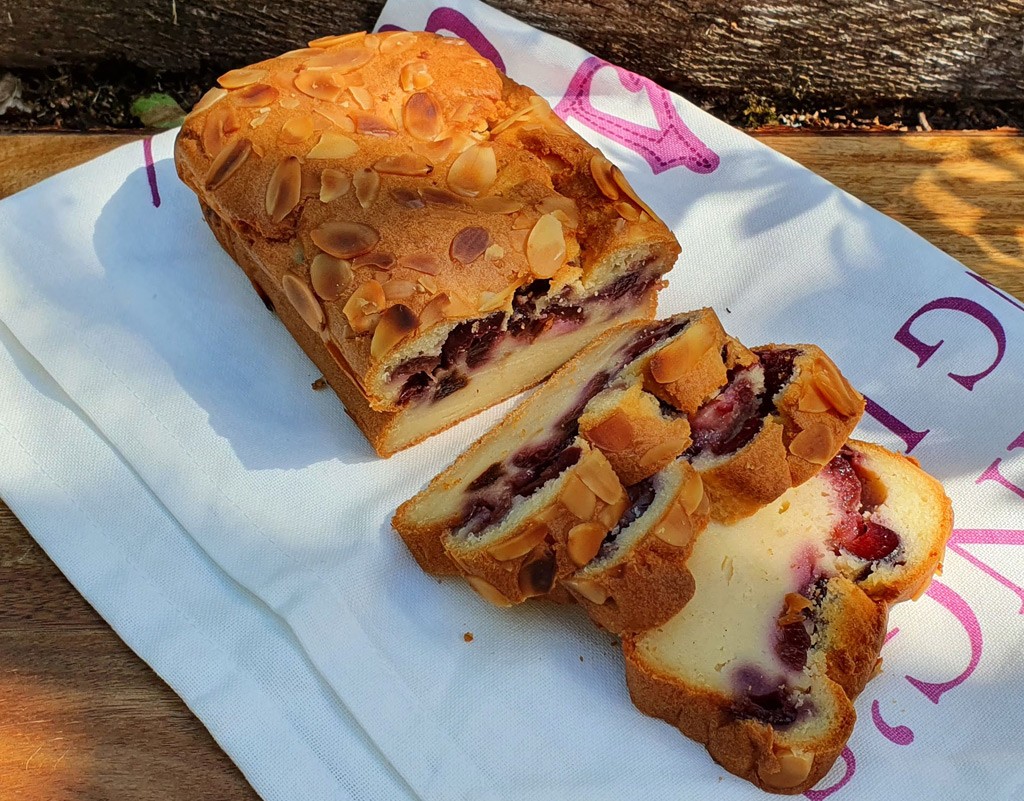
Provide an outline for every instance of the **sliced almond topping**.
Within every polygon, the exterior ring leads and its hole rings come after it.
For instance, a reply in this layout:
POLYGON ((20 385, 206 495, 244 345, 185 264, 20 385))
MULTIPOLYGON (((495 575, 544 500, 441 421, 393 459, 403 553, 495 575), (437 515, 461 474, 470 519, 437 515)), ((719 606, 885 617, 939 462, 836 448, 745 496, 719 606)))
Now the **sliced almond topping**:
POLYGON ((314 122, 312 116, 308 114, 297 114, 288 118, 285 122, 278 137, 280 142, 286 145, 291 145, 300 144, 304 142, 312 136, 314 131, 314 122))
POLYGON ((425 203, 417 192, 406 187, 397 187, 390 190, 390 194, 398 205, 411 209, 417 209, 425 207, 425 203))
POLYGON ((332 73, 309 71, 302 71, 297 74, 293 80, 294 86, 304 94, 315 99, 331 102, 336 102, 341 96, 343 88, 336 83, 332 73))
POLYGON ((378 174, 373 170, 369 168, 361 168, 354 173, 352 180, 356 197, 363 209, 367 209, 373 204, 379 192, 381 182, 378 174))
POLYGON ((619 201, 614 203, 614 208, 620 217, 630 222, 637 222, 640 218, 641 211, 631 204, 625 201, 619 201))
POLYGON ((600 154, 595 154, 590 161, 590 172, 601 193, 610 200, 615 201, 619 199, 621 195, 612 175, 613 165, 607 158, 600 154))
POLYGON ((427 159, 433 164, 445 161, 452 152, 454 141, 452 137, 446 137, 436 141, 430 142, 416 141, 411 144, 412 150, 427 159))
POLYGON ((536 222, 536 218, 528 213, 524 213, 513 218, 512 229, 515 230, 520 230, 531 229, 536 222))
POLYGON ((567 536, 567 551, 570 558, 576 565, 583 566, 592 560, 599 552, 607 531, 602 524, 595 522, 583 522, 570 529, 567 536))
POLYGON ((352 116, 355 124, 355 128, 357 132, 364 135, 385 137, 397 134, 397 128, 395 124, 381 116, 367 111, 353 111, 352 116))
POLYGON ((371 356, 375 359, 381 359, 394 349, 401 342, 415 332, 418 326, 418 319, 415 313, 406 305, 400 303, 389 307, 384 311, 375 329, 371 343, 371 356))
POLYGON ((306 324, 314 331, 319 331, 325 326, 325 317, 322 309, 309 287, 295 275, 288 273, 282 279, 282 286, 284 293, 293 307, 306 324))
POLYGON ((423 157, 413 153, 403 153, 383 157, 373 164, 373 169, 379 173, 415 177, 427 176, 433 169, 432 165, 423 157))
POLYGON ((479 311, 486 313, 510 306, 512 295, 512 291, 499 292, 481 291, 479 298, 479 311))
POLYGON ((433 141, 441 135, 444 125, 441 109, 439 105, 428 92, 417 92, 409 97, 403 108, 403 122, 408 133, 416 139, 423 141, 433 141))
POLYGON ((246 160, 252 151, 252 143, 247 139, 241 138, 234 140, 225 146, 212 162, 205 177, 204 185, 207 190, 215 190, 233 176, 246 160))
POLYGON ((353 277, 351 266, 347 261, 335 258, 327 254, 322 253, 313 258, 310 269, 310 277, 313 289, 319 297, 327 301, 335 301, 339 299, 351 284, 353 277))
POLYGON ((421 331, 425 331, 438 322, 446 319, 445 310, 449 301, 448 295, 442 293, 437 295, 428 302, 421 312, 419 322, 421 331))
POLYGON ((777 769, 770 771, 759 771, 759 777, 766 786, 781 789, 786 789, 798 786, 804 782, 810 774, 813 763, 813 754, 794 752, 787 748, 775 754, 778 764, 777 769))
POLYGON ((281 107, 290 110, 298 108, 300 104, 300 100, 295 95, 288 95, 288 96, 281 98, 278 104, 281 107))
POLYGON ((450 319, 463 319, 477 316, 478 310, 476 306, 454 290, 449 293, 449 299, 444 310, 446 316, 450 319))
POLYGON ((680 490, 679 498, 686 513, 692 515, 697 511, 705 495, 704 485, 700 475, 697 471, 691 468, 687 470, 687 474, 683 485, 680 490))
POLYGON ((239 130, 240 125, 237 114, 231 105, 227 104, 215 108, 205 117, 202 139, 205 152, 211 157, 216 157, 223 149, 233 134, 239 130))
POLYGON ((491 127, 491 136, 496 137, 509 127, 517 122, 522 121, 532 115, 534 108, 530 105, 525 105, 491 127))
POLYGON ((477 260, 487 248, 490 242, 490 235, 486 228, 472 226, 461 229, 455 236, 450 245, 450 255, 453 260, 467 265, 477 260))
POLYGON ((301 183, 301 164, 296 156, 288 156, 281 161, 275 169, 271 176, 266 193, 265 204, 266 211, 273 223, 280 223, 298 204, 300 199, 301 183))
POLYGON ((492 195, 474 199, 470 202, 473 208, 483 213, 503 214, 511 214, 520 211, 523 207, 523 203, 519 201, 497 195, 492 195))
POLYGON ((428 293, 433 294, 438 291, 438 286, 436 281, 433 277, 426 275, 422 275, 417 277, 417 283, 428 293))
POLYGON ((418 291, 417 284, 407 280, 399 279, 391 279, 382 284, 388 302, 402 300, 406 300, 416 295, 418 291))
POLYGON ((358 146, 353 140, 341 133, 327 131, 322 134, 319 142, 308 152, 307 157, 311 159, 344 159, 355 155, 359 150, 358 146))
POLYGON ((554 213, 565 226, 571 229, 576 229, 579 224, 579 212, 575 201, 567 197, 555 195, 544 198, 537 206, 537 210, 541 213, 554 213))
POLYGON ((832 361, 826 358, 819 358, 814 361, 813 372, 817 388, 837 412, 844 415, 855 415, 861 410, 861 401, 859 397, 832 361))
POLYGON ((302 58, 306 58, 319 52, 315 49, 306 47, 304 48, 293 49, 282 54, 279 58, 285 59, 302 58))
POLYGON ((417 39, 414 33, 403 31, 395 31, 377 35, 380 37, 379 46, 379 50, 381 54, 386 54, 410 45, 417 39))
POLYGON ((827 411, 832 408, 832 405, 819 388, 813 377, 808 380, 804 381, 798 403, 798 410, 811 413, 822 413, 827 411))
POLYGON ((266 70, 243 68, 229 71, 218 78, 217 82, 226 89, 238 89, 252 84, 264 79, 267 74, 266 70))
POLYGON ((652 357, 649 366, 651 375, 658 384, 668 384, 682 379, 699 361, 710 348, 714 347, 717 341, 717 332, 712 326, 697 322, 689 326, 677 337, 652 357))
POLYGON ((521 230, 512 230, 509 234, 509 243, 513 246, 514 250, 520 253, 525 253, 527 240, 529 233, 529 229, 523 229, 521 230))
POLYGON ((495 587, 485 580, 477 576, 467 576, 466 579, 469 584, 479 595, 492 604, 499 607, 508 607, 512 606, 512 602, 495 587))
POLYGON ((343 75, 353 71, 369 62, 373 57, 372 51, 362 46, 354 46, 332 51, 310 58, 304 65, 307 70, 312 71, 329 70, 337 74, 343 75))
POLYGON ((201 112, 209 108, 222 99, 228 94, 227 90, 219 87, 214 87, 207 91, 193 108, 191 113, 196 113, 201 112))
POLYGON ((406 92, 412 92, 421 89, 423 89, 432 84, 433 79, 429 72, 426 62, 419 60, 406 63, 400 70, 399 81, 402 90, 406 92))
POLYGON ((656 214, 649 207, 635 192, 619 168, 613 165, 611 170, 612 178, 615 183, 630 200, 638 206, 653 219, 660 221, 656 214))
POLYGON ((348 172, 342 169, 326 168, 321 174, 321 184, 319 192, 319 197, 322 202, 329 203, 347 193, 351 187, 352 179, 348 172))
POLYGON ((493 149, 489 144, 481 143, 468 148, 457 157, 449 169, 448 178, 449 188, 456 193, 465 197, 478 197, 487 191, 494 183, 497 173, 496 157, 493 149))
POLYGON ((568 511, 581 520, 588 521, 593 518, 597 505, 597 497, 577 475, 570 475, 565 481, 558 500, 565 506, 568 511))
POLYGON ((259 127, 266 122, 268 118, 267 115, 256 115, 250 120, 249 124, 250 128, 254 129, 259 127))
POLYGON ((608 505, 599 512, 596 519, 609 530, 617 525, 629 504, 627 495, 623 493, 619 500, 608 505))
POLYGON ((365 282, 356 288, 343 307, 343 311, 353 331, 357 333, 365 333, 373 329, 377 323, 380 313, 386 304, 386 300, 383 289, 380 283, 372 279, 365 282))
POLYGON ((625 450, 634 444, 635 437, 634 430, 628 415, 623 410, 617 410, 589 430, 581 432, 588 441, 606 453, 617 453, 625 450))
POLYGON ((419 195, 427 204, 463 210, 467 207, 464 200, 447 190, 427 186, 419 190, 419 195))
POLYGON ((331 35, 318 38, 308 43, 310 48, 319 48, 323 49, 335 47, 347 43, 351 43, 363 40, 366 36, 366 31, 360 31, 341 35, 331 35))
POLYGON ((664 542, 675 547, 683 548, 692 541, 693 534, 693 527, 689 517, 679 503, 673 503, 653 531, 654 535, 664 542))
POLYGON ((624 496, 624 492, 616 474, 607 461, 598 451, 579 463, 576 474, 598 497, 606 503, 613 503, 624 496))
POLYGON ((353 222, 341 221, 332 221, 323 224, 312 231, 311 236, 315 244, 326 252, 338 258, 345 259, 350 259, 370 251, 379 240, 379 234, 375 229, 367 225, 353 222))
POLYGON ((264 107, 270 105, 279 95, 279 91, 275 88, 266 84, 252 84, 232 93, 232 98, 236 106, 243 107, 264 107))
POLYGON ((602 605, 607 602, 609 595, 608 591, 596 582, 586 579, 578 579, 565 582, 567 588, 575 594, 596 605, 602 605))
POLYGON ((440 260, 432 254, 424 253, 414 253, 402 257, 399 261, 400 266, 422 273, 433 276, 440 272, 441 266, 440 260))
POLYGON ((554 214, 549 213, 541 216, 532 229, 526 242, 526 252, 527 260, 534 275, 539 278, 551 278, 566 260, 566 245, 562 223, 554 214))
POLYGON ((643 454, 639 461, 639 467, 644 470, 659 469, 667 464, 686 450, 690 444, 690 438, 681 439, 668 439, 654 445, 643 454))
POLYGON ((359 268, 366 267, 376 268, 380 270, 390 270, 394 265, 396 261, 395 256, 389 252, 377 251, 373 251, 360 256, 353 261, 354 266, 359 268))
POLYGON ((355 132, 355 126, 354 122, 346 110, 338 106, 331 104, 324 104, 314 106, 314 112, 327 119, 339 127, 342 131, 350 133, 355 132))
POLYGON ((823 423, 815 423, 797 434, 789 444, 790 453, 811 463, 823 466, 831 460, 837 449, 834 442, 831 429, 823 423))
POLYGON ((362 108, 367 110, 373 107, 373 99, 368 90, 360 86, 350 86, 349 91, 352 95, 356 103, 362 108))
POLYGON ((490 261, 494 261, 503 258, 505 254, 504 248, 497 244, 493 244, 488 246, 484 252, 484 257, 490 261))
POLYGON ((499 561, 506 561, 518 558, 527 554, 537 545, 541 543, 549 533, 547 525, 539 521, 532 521, 516 535, 500 542, 488 548, 488 552, 491 556, 499 561))
POLYGON ((474 101, 470 99, 463 99, 451 114, 451 118, 453 122, 467 122, 476 105, 474 101))

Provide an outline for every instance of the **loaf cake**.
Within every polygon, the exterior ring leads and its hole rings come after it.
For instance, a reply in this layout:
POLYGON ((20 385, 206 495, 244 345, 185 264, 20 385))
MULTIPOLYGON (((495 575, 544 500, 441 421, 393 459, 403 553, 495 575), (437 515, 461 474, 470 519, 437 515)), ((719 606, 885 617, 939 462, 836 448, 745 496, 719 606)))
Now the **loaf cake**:
POLYGON ((180 177, 195 192, 212 231, 322 373, 379 454, 387 456, 536 383, 614 323, 653 317, 657 292, 680 251, 673 235, 633 190, 618 169, 555 116, 542 98, 507 78, 462 40, 424 33, 392 32, 326 37, 282 56, 226 73, 188 115, 176 142, 175 160, 180 177))
POLYGON ((889 604, 922 594, 940 563, 952 524, 951 507, 940 485, 909 459, 874 445, 851 441, 819 473, 748 518, 732 523, 711 522, 697 540, 687 563, 696 585, 692 599, 677 615, 657 628, 623 638, 629 692, 640 711, 663 719, 706 746, 712 757, 728 770, 772 792, 801 793, 823 778, 850 736, 856 717, 852 702, 878 668, 889 604))

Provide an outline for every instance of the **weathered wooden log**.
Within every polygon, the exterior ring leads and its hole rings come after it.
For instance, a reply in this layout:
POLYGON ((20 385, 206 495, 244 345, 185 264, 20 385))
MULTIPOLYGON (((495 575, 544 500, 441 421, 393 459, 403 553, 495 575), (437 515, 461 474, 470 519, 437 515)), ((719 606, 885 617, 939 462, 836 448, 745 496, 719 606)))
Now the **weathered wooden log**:
MULTIPOLYGON (((1024 96, 1024 0, 545 0, 494 0, 494 5, 531 24, 576 42, 599 55, 678 89, 743 89, 773 97, 830 96, 860 99, 1019 99, 1024 96)), ((0 67, 31 67, 119 62, 150 70, 183 72, 228 68, 286 50, 319 34, 365 28, 374 22, 382 4, 377 0, 330 3, 254 3, 249 0, 141 0, 135 3, 124 0, 10 0, 0 10, 0 67)))

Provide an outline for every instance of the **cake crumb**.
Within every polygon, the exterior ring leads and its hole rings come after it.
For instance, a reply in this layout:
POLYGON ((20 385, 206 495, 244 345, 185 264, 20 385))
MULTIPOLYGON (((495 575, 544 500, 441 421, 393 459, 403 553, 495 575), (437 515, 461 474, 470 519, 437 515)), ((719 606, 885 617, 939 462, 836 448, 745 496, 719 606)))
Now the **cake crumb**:
POLYGON ((466 643, 471 643, 474 639, 474 635, 468 631, 464 633, 463 638, 466 643))
POLYGON ((327 382, 323 376, 322 376, 313 382, 311 386, 314 391, 320 391, 327 388, 327 382))

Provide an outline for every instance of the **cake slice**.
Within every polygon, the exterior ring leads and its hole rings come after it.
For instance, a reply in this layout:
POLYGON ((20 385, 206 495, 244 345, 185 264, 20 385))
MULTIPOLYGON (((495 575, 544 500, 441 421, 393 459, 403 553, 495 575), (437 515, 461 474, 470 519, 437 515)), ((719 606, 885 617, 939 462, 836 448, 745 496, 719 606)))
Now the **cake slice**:
POLYGON ((850 736, 856 717, 852 702, 878 667, 889 604, 922 594, 940 563, 952 524, 951 506, 939 483, 922 471, 914 461, 874 445, 852 441, 817 474, 750 517, 731 523, 711 522, 695 543, 686 565, 696 583, 692 599, 680 612, 658 628, 623 638, 628 688, 635 704, 643 712, 665 720, 707 747, 711 756, 725 768, 769 791, 797 794, 808 789, 825 775, 850 736))
POLYGON ((305 48, 226 73, 187 116, 176 141, 175 161, 180 177, 194 191, 213 234, 322 373, 378 453, 385 457, 537 383, 612 324, 654 316, 657 292, 680 250, 672 233, 636 194, 619 169, 560 120, 539 95, 507 78, 462 39, 405 31, 322 37, 305 48))

